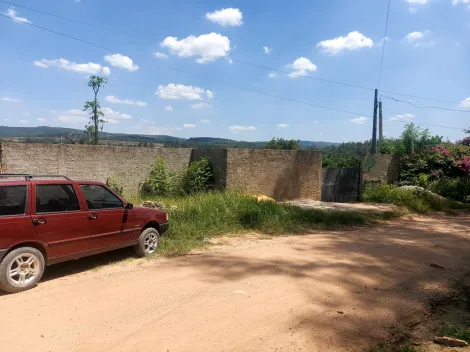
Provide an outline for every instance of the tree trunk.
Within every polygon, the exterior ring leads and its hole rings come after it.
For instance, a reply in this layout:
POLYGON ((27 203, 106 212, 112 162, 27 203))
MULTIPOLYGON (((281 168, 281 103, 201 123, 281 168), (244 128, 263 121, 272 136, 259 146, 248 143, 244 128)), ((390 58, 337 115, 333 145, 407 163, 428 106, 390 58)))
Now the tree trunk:
POLYGON ((98 144, 99 136, 99 127, 97 109, 97 93, 95 93, 94 108, 93 115, 94 113, 94 138, 93 136, 94 141, 93 141, 96 146, 98 144))

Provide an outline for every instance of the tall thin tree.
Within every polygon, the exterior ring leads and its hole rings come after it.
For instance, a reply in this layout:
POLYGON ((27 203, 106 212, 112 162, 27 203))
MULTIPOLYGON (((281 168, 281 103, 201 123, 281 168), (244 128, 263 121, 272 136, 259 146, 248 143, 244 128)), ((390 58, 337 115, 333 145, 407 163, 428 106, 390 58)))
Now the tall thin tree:
POLYGON ((88 86, 92 88, 94 92, 94 101, 86 101, 83 111, 90 111, 90 123, 85 126, 85 132, 89 137, 90 143, 95 145, 99 143, 100 136, 99 132, 102 130, 104 125, 107 121, 100 117, 104 116, 97 98, 100 88, 107 83, 107 79, 102 77, 96 76, 91 76, 88 82, 88 86))

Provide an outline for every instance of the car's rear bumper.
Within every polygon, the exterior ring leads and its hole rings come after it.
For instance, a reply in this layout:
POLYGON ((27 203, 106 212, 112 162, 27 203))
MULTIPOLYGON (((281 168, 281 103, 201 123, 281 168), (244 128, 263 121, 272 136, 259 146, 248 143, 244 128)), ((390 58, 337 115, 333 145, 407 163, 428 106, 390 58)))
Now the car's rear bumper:
POLYGON ((163 224, 159 224, 159 229, 160 235, 161 235, 165 234, 168 230, 169 226, 169 223, 165 223, 163 224))
POLYGON ((0 249, 0 262, 6 254, 7 254, 8 250, 9 249, 0 249))

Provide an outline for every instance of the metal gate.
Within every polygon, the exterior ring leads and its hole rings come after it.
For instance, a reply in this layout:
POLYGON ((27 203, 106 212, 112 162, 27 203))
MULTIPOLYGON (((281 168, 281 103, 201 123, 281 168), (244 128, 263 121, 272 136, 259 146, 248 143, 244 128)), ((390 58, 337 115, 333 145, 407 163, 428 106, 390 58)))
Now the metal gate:
POLYGON ((342 203, 353 202, 359 200, 360 190, 360 182, 361 168, 326 168, 322 170, 322 191, 321 200, 327 202, 344 202, 342 203))

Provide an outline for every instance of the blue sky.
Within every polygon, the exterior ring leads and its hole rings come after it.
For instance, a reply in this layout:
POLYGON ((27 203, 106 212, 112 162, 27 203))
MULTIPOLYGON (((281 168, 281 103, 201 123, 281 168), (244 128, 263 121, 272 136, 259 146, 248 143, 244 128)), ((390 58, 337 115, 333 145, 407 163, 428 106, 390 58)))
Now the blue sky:
MULTIPOLYGON (((92 91, 87 86, 87 77, 96 74, 108 76, 108 83, 100 92, 100 100, 108 122, 103 130, 110 132, 164 134, 183 137, 208 136, 247 140, 266 140, 275 136, 308 140, 344 141, 369 139, 372 131, 373 91, 332 84, 305 77, 311 76, 373 88, 377 87, 388 0, 260 1, 162 1, 22 0, 19 5, 113 29, 106 31, 1 3, 0 12, 15 17, 16 21, 0 16, 0 124, 10 126, 33 126, 44 125, 83 128, 88 118, 81 110, 85 101, 92 99, 92 91), (98 48, 34 28, 20 21, 25 21, 100 45, 108 49, 98 48), (254 91, 352 112, 342 113, 263 95, 254 91), (241 64, 237 61, 266 66, 286 73, 241 64)), ((470 110, 470 0, 392 0, 380 89, 453 102, 449 104, 384 93, 379 93, 419 105, 470 110)), ((430 127, 431 132, 455 140, 463 137, 462 129, 470 126, 470 114, 432 109, 422 109, 383 98, 385 136, 397 137, 406 122, 451 126, 458 129, 430 127)))

